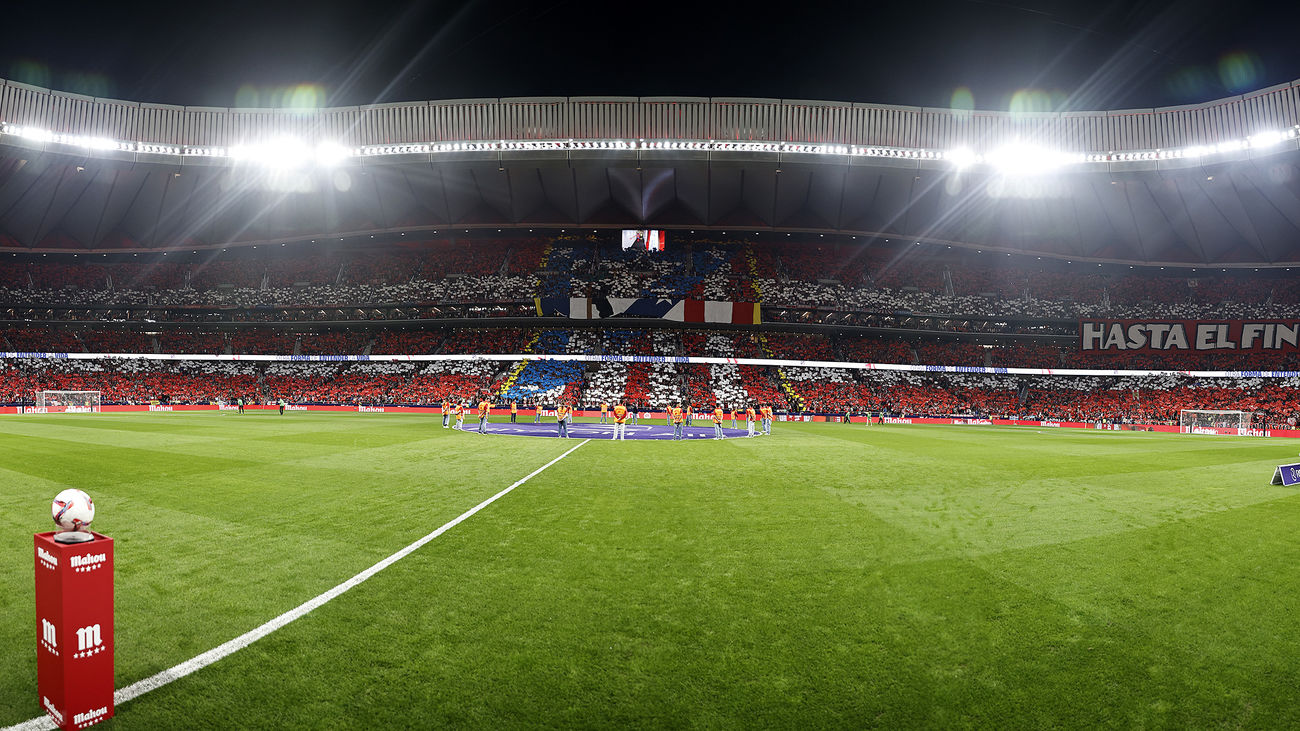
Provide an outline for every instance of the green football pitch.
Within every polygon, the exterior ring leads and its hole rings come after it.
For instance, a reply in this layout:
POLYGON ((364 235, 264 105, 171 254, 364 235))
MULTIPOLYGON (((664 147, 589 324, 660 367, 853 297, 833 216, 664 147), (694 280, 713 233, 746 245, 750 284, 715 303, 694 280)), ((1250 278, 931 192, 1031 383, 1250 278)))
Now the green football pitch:
MULTIPOLYGON (((777 423, 772 437, 699 442, 588 442, 508 494, 356 587, 246 648, 123 705, 107 728, 387 728, 451 726, 820 727, 1300 727, 1300 495, 1267 484, 1274 465, 1296 460, 1294 441, 1047 429, 777 423)), ((383 413, 179 413, 0 416, 0 727, 38 717, 31 533, 50 529, 49 502, 64 487, 82 487, 97 500, 95 528, 116 540, 116 684, 120 688, 198 656, 341 584, 580 444, 577 440, 475 435, 444 430, 435 417, 383 413)))

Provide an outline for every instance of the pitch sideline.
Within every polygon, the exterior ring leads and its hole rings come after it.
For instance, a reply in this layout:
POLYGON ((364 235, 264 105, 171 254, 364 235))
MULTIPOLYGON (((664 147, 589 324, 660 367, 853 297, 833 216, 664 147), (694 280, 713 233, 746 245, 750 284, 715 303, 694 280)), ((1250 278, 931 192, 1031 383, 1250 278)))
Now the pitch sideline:
MULTIPOLYGON (((120 705, 208 666, 272 633, 357 586, 397 561, 417 550, 563 459, 591 440, 584 440, 549 462, 428 534, 331 589, 278 616, 258 627, 193 658, 114 692, 114 704, 120 705)), ((50 716, 44 715, 5 728, 0 731, 51 731, 57 727, 50 716)))

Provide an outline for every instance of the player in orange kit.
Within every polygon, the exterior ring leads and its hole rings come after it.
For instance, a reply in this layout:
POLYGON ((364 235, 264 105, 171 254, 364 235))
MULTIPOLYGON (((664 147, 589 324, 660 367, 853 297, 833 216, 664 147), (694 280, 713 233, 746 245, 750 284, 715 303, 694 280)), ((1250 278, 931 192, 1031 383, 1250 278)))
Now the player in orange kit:
POLYGON ((560 438, 569 438, 568 429, 569 407, 565 404, 560 404, 557 408, 556 413, 558 430, 560 438))
POLYGON ((626 426, 626 421, 628 414, 628 410, 625 405, 620 402, 613 408, 614 428, 614 435, 611 439, 625 440, 626 426))

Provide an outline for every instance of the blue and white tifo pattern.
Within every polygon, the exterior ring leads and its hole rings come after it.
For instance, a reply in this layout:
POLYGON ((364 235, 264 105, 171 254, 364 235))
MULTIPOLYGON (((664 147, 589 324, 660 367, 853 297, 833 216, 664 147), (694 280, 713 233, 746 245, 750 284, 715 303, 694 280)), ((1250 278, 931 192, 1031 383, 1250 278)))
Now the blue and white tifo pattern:
POLYGON ((946 373, 1077 376, 1113 376, 1170 375, 1203 378, 1287 378, 1300 376, 1300 371, 1242 371, 1119 369, 1092 369, 953 366, 755 358, 573 354, 488 354, 368 355, 267 355, 111 353, 21 352, 0 351, 0 359, 111 360, 316 362, 348 362, 517 361, 660 363, 794 367, 946 373))
MULTIPOLYGON (((543 424, 523 423, 488 423, 488 434, 537 437, 559 437, 558 425, 552 421, 543 424)), ((650 424, 626 425, 626 440, 672 440, 674 432, 673 427, 660 423, 650 424)), ((614 424, 580 423, 570 424, 568 428, 569 437, 575 439, 612 439, 614 432, 614 424)), ((692 440, 713 439, 716 432, 711 424, 706 427, 683 427, 683 438, 692 440)), ((723 428, 724 439, 743 438, 747 436, 747 430, 723 428)), ((467 424, 464 430, 468 433, 477 433, 477 425, 467 424)))
POLYGON ((583 380, 584 366, 579 362, 549 361, 536 360, 528 362, 515 381, 503 395, 505 400, 531 399, 554 400, 559 398, 569 383, 579 383, 583 380))

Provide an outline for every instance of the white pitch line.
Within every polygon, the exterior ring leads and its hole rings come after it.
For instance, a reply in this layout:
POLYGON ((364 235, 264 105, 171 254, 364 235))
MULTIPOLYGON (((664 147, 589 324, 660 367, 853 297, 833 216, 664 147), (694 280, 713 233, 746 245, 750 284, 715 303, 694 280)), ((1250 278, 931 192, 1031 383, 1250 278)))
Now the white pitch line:
MULTIPOLYGON (((342 583, 254 629, 196 657, 123 688, 116 690, 114 694, 115 705, 120 705, 210 665, 268 635, 316 609, 360 584, 394 563, 417 550, 555 464, 591 440, 585 439, 558 457, 428 534, 342 583)), ((56 727, 51 717, 44 715, 0 730, 5 731, 50 731, 56 727)))

